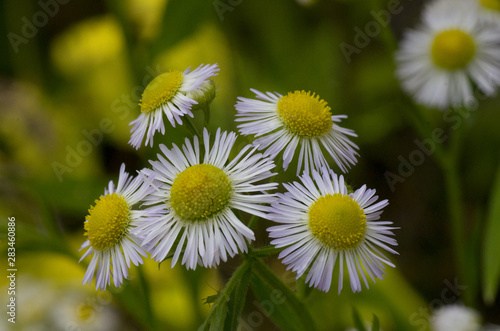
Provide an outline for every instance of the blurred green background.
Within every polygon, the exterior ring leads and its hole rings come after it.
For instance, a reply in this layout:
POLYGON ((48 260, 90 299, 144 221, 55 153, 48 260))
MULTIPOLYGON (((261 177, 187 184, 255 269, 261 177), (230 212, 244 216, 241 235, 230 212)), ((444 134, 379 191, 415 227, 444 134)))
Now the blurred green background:
MULTIPOLYGON (((148 159, 155 159, 158 143, 180 143, 189 132, 183 127, 167 127, 165 137, 155 136, 155 148, 134 149, 129 145, 129 123, 139 115, 138 102, 143 89, 153 77, 170 69, 182 70, 205 63, 219 63, 217 96, 212 105, 210 129, 236 130, 234 106, 237 96, 254 97, 248 88, 283 93, 297 89, 315 92, 328 102, 334 113, 350 116, 341 124, 356 131, 360 148, 359 163, 345 176, 354 188, 366 184, 391 202, 381 218, 395 222, 399 256, 391 257, 397 267, 385 279, 354 295, 347 285, 339 296, 334 285, 328 294, 313 290, 307 304, 320 330, 342 330, 353 326, 351 312, 353 305, 368 322, 376 313, 384 330, 424 330, 426 313, 442 304, 442 291, 458 277, 452 253, 443 175, 433 157, 429 157, 391 191, 384 175, 389 171, 397 175, 400 162, 416 149, 415 139, 421 139, 408 123, 406 107, 410 107, 394 75, 395 66, 388 36, 390 28, 399 39, 404 29, 417 23, 422 2, 402 1, 402 12, 391 17, 390 27, 385 27, 347 60, 340 49, 341 42, 354 45, 357 32, 375 19, 372 12, 387 7, 386 1, 345 1, 319 0, 306 3, 290 0, 201 0, 47 1, 9 0, 1 2, 0 123, 0 231, 2 252, 6 252, 7 217, 16 217, 18 316, 15 330, 138 330, 149 329, 196 330, 211 309, 202 299, 217 293, 241 261, 237 257, 216 269, 189 271, 179 265, 175 269, 147 260, 143 268, 151 291, 140 288, 137 268, 131 269, 131 280, 121 288, 96 293, 94 287, 81 285, 86 265, 78 264, 80 244, 84 241, 83 224, 88 208, 100 195, 110 179, 116 181, 122 161, 130 173, 149 165, 148 159), (157 320, 153 326, 145 306, 149 300, 157 320)), ((487 322, 500 324, 500 300, 486 305, 481 295, 481 250, 488 204, 499 161, 500 133, 498 129, 500 97, 481 101, 479 109, 464 120, 464 144, 460 155, 465 214, 469 261, 474 276, 467 286, 473 305, 487 322)), ((242 317, 241 330, 266 330, 276 328, 265 315, 259 325, 254 326, 255 299, 250 291, 242 317)), ((451 135, 453 130, 436 109, 424 112, 431 128, 441 128, 451 135)), ((266 260, 289 287, 297 287, 294 278, 274 256, 266 260)), ((257 229, 257 247, 268 244, 265 230, 269 223, 262 220, 257 229)), ((295 180, 294 164, 277 179, 282 182, 295 180)), ((6 297, 7 278, 1 278, 2 303, 6 297)), ((0 329, 12 327, 2 316, 0 329)), ((465 294, 459 293, 451 302, 460 303, 465 294)), ((239 146, 250 141, 240 137, 239 146)))

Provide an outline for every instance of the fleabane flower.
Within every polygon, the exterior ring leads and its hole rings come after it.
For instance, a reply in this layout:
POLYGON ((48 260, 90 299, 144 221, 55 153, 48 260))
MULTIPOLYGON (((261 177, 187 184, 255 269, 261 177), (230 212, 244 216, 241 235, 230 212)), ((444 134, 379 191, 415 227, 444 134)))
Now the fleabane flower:
POLYGON ((139 219, 149 214, 153 214, 155 210, 151 208, 147 211, 135 209, 134 206, 150 192, 150 185, 144 182, 142 177, 131 177, 125 170, 125 164, 121 165, 117 188, 111 180, 104 194, 99 199, 95 200, 95 205, 91 206, 84 222, 85 235, 87 239, 82 245, 80 250, 87 249, 79 261, 92 254, 92 257, 84 277, 83 283, 91 284, 95 272, 96 275, 96 289, 104 290, 109 283, 112 275, 115 287, 121 286, 124 278, 128 278, 128 270, 132 262, 136 266, 142 263, 142 256, 146 256, 145 252, 140 246, 140 241, 133 232, 139 219))
POLYGON ((120 329, 120 316, 118 312, 112 305, 106 304, 102 304, 96 307, 95 298, 70 288, 65 288, 63 293, 59 294, 58 300, 54 304, 49 306, 51 308, 47 314, 50 318, 49 327, 47 324, 47 329, 58 330, 67 330, 69 327, 81 331, 108 331, 120 329))
POLYGON ((417 102, 426 106, 444 109, 449 107, 472 106, 476 100, 473 94, 472 82, 484 93, 489 96, 494 95, 500 82, 500 31, 498 26, 482 24, 476 6, 468 1, 436 0, 425 8, 423 15, 423 24, 418 29, 410 31, 406 34, 396 55, 396 59, 398 63, 397 74, 401 81, 403 89, 414 97, 417 102))
POLYGON ((151 81, 143 92, 140 104, 141 109, 141 113, 138 118, 130 123, 132 136, 129 142, 137 150, 141 145, 145 135, 146 137, 145 145, 153 146, 153 137, 156 131, 160 131, 163 135, 165 132, 164 115, 175 128, 176 122, 182 126, 182 117, 187 115, 193 118, 192 107, 198 103, 193 97, 193 95, 206 94, 206 90, 213 85, 206 85, 210 78, 218 74, 219 69, 217 64, 212 65, 202 65, 191 72, 189 68, 183 72, 177 71, 172 71, 159 75, 151 81), (196 92, 200 87, 204 90, 197 94, 196 92))
POLYGON ((357 137, 353 130, 343 128, 336 124, 347 115, 332 115, 331 109, 326 102, 313 93, 302 91, 290 92, 284 96, 278 93, 264 93, 251 89, 255 93, 258 100, 239 97, 236 105, 237 113, 236 122, 245 122, 237 126, 242 135, 254 135, 256 139, 253 143, 261 149, 265 149, 264 155, 268 155, 274 158, 283 151, 283 167, 285 171, 294 156, 296 149, 300 147, 297 172, 299 174, 303 166, 305 171, 328 166, 328 162, 323 154, 323 150, 327 152, 343 172, 356 163, 357 147, 347 136, 357 137))
POLYGON ((474 309, 466 307, 462 305, 455 304, 444 306, 433 312, 430 321, 432 331, 446 331, 450 330, 459 331, 477 331, 481 330, 480 317, 478 313, 474 309))
POLYGON ((311 286, 326 292, 330 289, 333 271, 338 259, 339 271, 338 293, 342 290, 344 261, 347 266, 351 287, 354 292, 361 292, 360 274, 367 288, 368 286, 365 271, 375 282, 375 278, 384 278, 384 264, 395 267, 379 250, 379 247, 393 254, 398 254, 389 245, 396 246, 397 242, 392 236, 392 222, 378 220, 384 207, 388 205, 387 199, 377 202, 378 198, 375 194, 375 190, 367 189, 365 185, 353 193, 348 193, 343 176, 338 177, 331 169, 323 168, 321 173, 312 170, 312 176, 305 174, 300 178, 301 183, 283 184, 287 191, 283 194, 278 194, 278 201, 272 205, 269 218, 279 224, 268 228, 270 238, 274 238, 270 243, 278 248, 286 247, 278 256, 286 266, 297 273, 297 279, 309 269, 306 280, 311 286))
POLYGON ((151 161, 152 170, 144 170, 147 175, 154 172, 155 182, 151 184, 156 188, 146 200, 152 204, 160 204, 164 209, 164 214, 160 217, 145 218, 139 227, 143 246, 157 262, 164 260, 170 252, 174 252, 171 265, 175 265, 182 253, 182 263, 189 269, 195 269, 198 264, 208 268, 227 260, 228 255, 232 257, 240 251, 247 252, 247 241, 255 240, 254 234, 234 213, 232 208, 265 218, 269 206, 263 205, 272 202, 274 195, 265 192, 276 188, 277 183, 258 183, 274 175, 270 172, 275 166, 273 162, 261 154, 255 154, 256 149, 249 145, 245 146, 230 162, 229 157, 236 140, 236 134, 232 132, 228 133, 217 130, 214 141, 210 145, 210 135, 205 128, 203 135, 204 155, 201 154, 198 137, 194 137, 192 143, 187 137, 181 149, 174 144, 172 150, 160 145, 163 155, 158 154, 159 161, 151 161))

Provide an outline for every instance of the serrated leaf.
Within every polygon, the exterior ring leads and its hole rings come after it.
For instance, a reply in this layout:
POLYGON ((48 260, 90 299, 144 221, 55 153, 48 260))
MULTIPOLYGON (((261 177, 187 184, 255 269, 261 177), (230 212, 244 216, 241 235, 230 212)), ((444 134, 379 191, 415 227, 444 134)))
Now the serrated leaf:
POLYGON ((272 320, 276 325, 284 330, 316 330, 315 324, 311 317, 307 308, 285 284, 260 260, 255 260, 253 267, 253 271, 251 281, 252 290, 260 304, 255 306, 260 312, 272 320))
POLYGON ((497 239, 500 237, 500 167, 497 172, 496 179, 491 194, 491 199, 489 205, 489 212, 484 231, 484 241, 482 258, 483 270, 483 295, 484 301, 488 304, 492 304, 495 300, 499 285, 500 277, 500 240, 497 239))
POLYGON ((353 307, 352 311, 352 315, 355 327, 358 331, 366 331, 363 321, 359 314, 359 313, 355 307, 353 307))

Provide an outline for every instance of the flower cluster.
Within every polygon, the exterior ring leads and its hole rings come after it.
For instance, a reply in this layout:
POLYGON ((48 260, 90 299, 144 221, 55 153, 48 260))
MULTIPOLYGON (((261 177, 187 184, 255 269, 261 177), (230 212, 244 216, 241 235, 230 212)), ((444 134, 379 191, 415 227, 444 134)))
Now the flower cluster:
POLYGON ((489 96, 494 95, 500 83, 500 6, 498 1, 458 0, 436 0, 430 2, 422 12, 422 25, 414 30, 409 31, 405 36, 396 55, 396 59, 398 63, 397 75, 401 80, 403 89, 413 96, 417 102, 425 106, 443 109, 451 107, 472 107, 476 101, 474 90, 474 86, 481 92, 489 96))
POLYGON ((295 91, 284 94, 254 91, 256 99, 239 97, 235 106, 239 133, 252 138, 253 142, 235 151, 238 134, 217 129, 214 135, 205 128, 200 136, 188 117, 194 117, 198 108, 208 112, 209 104, 216 96, 213 78, 219 70, 218 65, 201 65, 193 71, 170 71, 155 78, 144 91, 140 105, 142 113, 132 123, 130 144, 138 149, 146 136, 145 144, 153 146, 153 137, 157 131, 165 133, 164 116, 174 126, 186 120, 193 134, 192 138, 186 138, 182 147, 161 145, 157 160, 150 161, 151 167, 142 170, 134 177, 129 176, 122 164, 116 189, 112 183, 90 209, 84 225, 86 240, 82 246, 86 251, 82 258, 93 255, 83 282, 90 283, 96 273, 96 289, 105 289, 112 281, 118 287, 127 277, 131 262, 138 266, 147 255, 158 262, 171 258, 172 268, 179 262, 190 270, 199 266, 214 267, 241 252, 248 252, 249 245, 255 238, 254 233, 241 217, 241 212, 272 221, 277 224, 268 228, 271 244, 282 249, 279 258, 300 277, 307 272, 306 282, 323 291, 329 291, 336 263, 339 270, 339 293, 342 288, 344 263, 348 270, 352 291, 361 291, 361 278, 368 288, 366 273, 372 279, 384 277, 384 265, 395 266, 381 253, 381 249, 397 254, 390 246, 398 245, 392 234, 391 222, 378 220, 388 200, 378 201, 375 191, 364 186, 353 192, 349 191, 342 175, 338 176, 329 166, 334 163, 344 173, 357 162, 358 148, 349 138, 356 137, 355 131, 339 126, 346 115, 335 115, 324 99, 311 92, 295 91), (285 170, 295 161, 300 182, 284 183, 285 193, 273 193, 279 186, 274 180, 278 166, 285 170))

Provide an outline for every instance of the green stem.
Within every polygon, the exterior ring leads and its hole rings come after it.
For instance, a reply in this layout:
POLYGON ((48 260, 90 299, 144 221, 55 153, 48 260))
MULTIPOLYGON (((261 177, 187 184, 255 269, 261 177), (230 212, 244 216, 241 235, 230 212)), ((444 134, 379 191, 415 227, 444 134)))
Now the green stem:
MULTIPOLYGON (((442 145, 436 143, 434 157, 443 172, 447 199, 447 206, 450 219, 450 224, 452 236, 451 239, 454 253, 454 257, 459 277, 471 290, 465 292, 465 301, 468 305, 472 305, 474 290, 474 284, 471 283, 467 266, 466 242, 464 229, 463 208, 463 197, 458 167, 462 130, 463 124, 460 128, 450 133, 451 137, 449 149, 444 150, 442 145)), ((422 138, 428 138, 431 134, 431 129, 421 112, 420 108, 414 107, 414 111, 410 116, 413 120, 409 121, 422 138)))
POLYGON ((271 245, 270 245, 268 246, 267 246, 259 248, 254 248, 251 252, 251 256, 254 257, 265 258, 276 254, 282 251, 282 248, 277 248, 271 245))
POLYGON ((189 130, 192 134, 194 137, 195 135, 198 136, 203 142, 203 138, 191 119, 188 115, 184 116, 183 119, 185 119, 186 124, 189 130))
POLYGON ((207 106, 203 107, 204 117, 204 124, 207 129, 210 119, 210 107, 209 105, 205 105, 207 106))
POLYGON ((249 221, 247 227, 252 230, 254 229, 257 223, 259 217, 255 215, 252 215, 252 216, 249 221))
POLYGON ((475 284, 471 283, 471 279, 467 266, 467 245, 464 228, 463 205, 463 194, 461 185, 458 165, 461 140, 461 131, 459 127, 451 138, 449 153, 442 159, 441 164, 444 175, 445 184, 448 202, 448 210, 450 217, 451 223, 452 240, 456 264, 459 276, 462 280, 468 286, 469 290, 465 292, 465 303, 472 307, 475 295, 475 284))
POLYGON ((138 272, 141 289, 142 294, 143 292, 144 298, 144 305, 151 329, 155 330, 156 322, 153 310, 151 305, 150 290, 149 284, 143 269, 145 267, 139 264, 138 268, 138 272))

